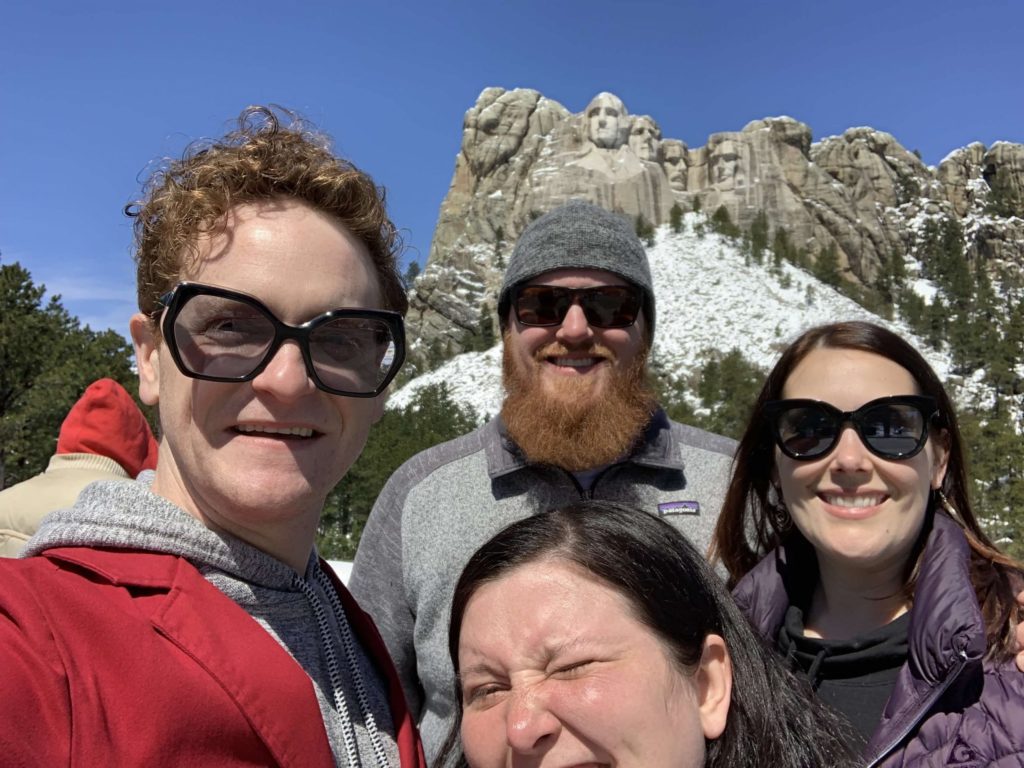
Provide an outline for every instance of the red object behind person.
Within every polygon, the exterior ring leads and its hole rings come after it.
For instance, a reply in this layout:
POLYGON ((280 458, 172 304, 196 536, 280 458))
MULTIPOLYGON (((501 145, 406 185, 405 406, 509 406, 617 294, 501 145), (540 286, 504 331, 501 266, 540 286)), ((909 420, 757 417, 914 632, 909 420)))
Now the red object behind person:
POLYGON ((122 386, 112 379, 104 378, 91 384, 72 408, 63 422, 57 444, 56 454, 84 453, 110 457, 131 477, 135 478, 142 470, 156 468, 158 446, 147 421, 132 397, 122 386))
POLYGON ((72 408, 62 424, 57 443, 56 455, 52 457, 45 472, 0 492, 0 556, 16 557, 26 542, 37 530, 40 522, 49 512, 70 506, 84 487, 97 480, 133 479, 142 471, 156 467, 158 445, 144 416, 129 393, 114 380, 105 378, 91 384, 72 408))

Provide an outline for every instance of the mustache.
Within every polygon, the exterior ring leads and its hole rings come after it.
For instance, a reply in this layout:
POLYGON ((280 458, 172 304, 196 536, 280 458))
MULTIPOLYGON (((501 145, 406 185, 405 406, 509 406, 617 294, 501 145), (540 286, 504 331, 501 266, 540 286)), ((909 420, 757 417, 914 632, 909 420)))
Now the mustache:
POLYGON ((538 362, 542 362, 551 357, 556 357, 582 353, 590 356, 602 358, 612 362, 616 361, 617 357, 611 349, 601 343, 591 342, 571 347, 556 341, 546 345, 534 352, 533 357, 538 362))

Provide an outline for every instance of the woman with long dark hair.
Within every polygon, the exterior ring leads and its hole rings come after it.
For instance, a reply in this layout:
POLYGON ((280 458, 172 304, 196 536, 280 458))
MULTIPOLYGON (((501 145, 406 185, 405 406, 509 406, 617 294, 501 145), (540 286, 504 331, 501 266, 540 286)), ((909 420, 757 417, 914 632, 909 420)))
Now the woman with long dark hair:
POLYGON ((1013 663, 1018 608, 1014 596, 1024 583, 1021 566, 998 550, 981 528, 970 506, 965 456, 953 404, 932 368, 908 342, 882 327, 861 321, 813 327, 786 349, 765 382, 734 460, 734 474, 717 529, 712 559, 727 568, 736 599, 754 624, 854 727, 852 744, 871 766, 1023 764, 1024 760, 1024 677, 1013 663))
POLYGON ((458 719, 438 766, 458 752, 460 729, 466 765, 476 768, 516 765, 614 765, 624 768, 696 768, 700 766, 798 768, 855 765, 846 753, 837 720, 757 637, 701 554, 674 527, 638 509, 608 502, 588 501, 526 518, 504 529, 476 552, 464 570, 455 590, 450 628, 450 655, 457 674, 458 719))

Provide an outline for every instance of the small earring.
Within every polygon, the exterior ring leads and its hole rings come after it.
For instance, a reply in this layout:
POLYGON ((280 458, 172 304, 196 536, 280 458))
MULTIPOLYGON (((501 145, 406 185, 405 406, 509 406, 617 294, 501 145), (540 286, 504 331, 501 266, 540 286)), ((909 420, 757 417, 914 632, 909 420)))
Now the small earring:
POLYGON ((786 532, 792 527, 793 521, 786 508, 782 496, 782 492, 779 486, 772 483, 768 501, 768 517, 773 529, 780 535, 786 532))
POLYGON ((935 493, 939 504, 946 513, 955 520, 959 520, 961 519, 959 511, 955 507, 941 489, 936 488, 935 493))

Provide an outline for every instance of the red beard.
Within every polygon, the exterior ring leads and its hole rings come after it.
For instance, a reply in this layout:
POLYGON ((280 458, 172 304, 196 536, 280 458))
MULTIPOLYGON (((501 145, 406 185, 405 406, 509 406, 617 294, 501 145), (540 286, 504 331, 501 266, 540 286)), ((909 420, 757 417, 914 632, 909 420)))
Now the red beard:
POLYGON ((534 353, 534 365, 528 370, 522 371, 510 352, 510 343, 506 334, 503 356, 503 380, 506 393, 501 415, 509 435, 531 462, 553 465, 572 472, 581 472, 613 463, 630 452, 641 438, 644 430, 657 406, 655 397, 646 375, 647 347, 640 351, 628 367, 620 368, 612 351, 601 345, 594 345, 586 351, 607 358, 611 371, 606 387, 592 375, 567 376, 557 381, 541 381, 541 367, 547 357, 568 352, 564 345, 555 342, 534 353))

